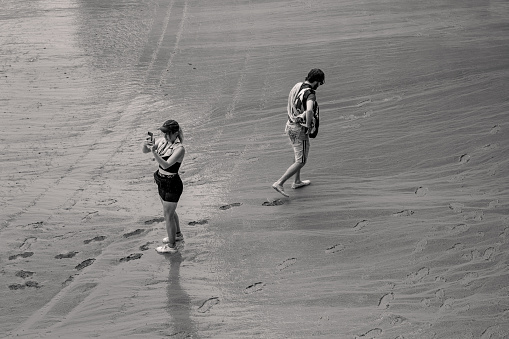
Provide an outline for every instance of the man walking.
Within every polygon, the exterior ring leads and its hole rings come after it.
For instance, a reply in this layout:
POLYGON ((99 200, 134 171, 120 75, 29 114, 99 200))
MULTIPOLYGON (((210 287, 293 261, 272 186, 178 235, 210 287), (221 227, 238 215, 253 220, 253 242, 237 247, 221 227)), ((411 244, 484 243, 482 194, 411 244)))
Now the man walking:
POLYGON ((287 111, 288 115, 288 120, 285 128, 285 132, 289 137, 291 143, 295 154, 295 161, 286 171, 280 179, 275 182, 272 186, 276 191, 287 197, 290 196, 284 191, 283 184, 290 178, 295 175, 292 187, 294 189, 309 185, 311 182, 308 180, 301 180, 300 173, 302 167, 306 164, 309 152, 309 132, 312 126, 313 116, 318 109, 315 92, 317 88, 325 83, 325 76, 322 70, 318 69, 312 69, 308 74, 304 82, 300 82, 295 85, 290 92, 288 99, 287 111))

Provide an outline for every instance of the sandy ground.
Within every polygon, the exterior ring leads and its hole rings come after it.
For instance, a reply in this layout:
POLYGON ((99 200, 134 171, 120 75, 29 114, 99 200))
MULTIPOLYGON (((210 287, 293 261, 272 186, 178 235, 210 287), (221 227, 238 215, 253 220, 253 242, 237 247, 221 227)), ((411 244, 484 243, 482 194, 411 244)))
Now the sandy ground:
POLYGON ((504 1, 445 2, 253 1, 65 1, 33 1, 29 3, 7 0, 2 3, 0 85, 1 118, 0 283, 2 337, 207 338, 509 338, 509 194, 508 9, 504 1), (324 123, 311 149, 313 162, 305 167, 313 185, 300 190, 287 189, 292 198, 280 197, 269 187, 291 162, 291 152, 282 133, 287 92, 313 66, 326 70, 326 84, 318 93, 324 123), (178 255, 159 255, 153 250, 165 235, 160 203, 151 177, 156 167, 149 155, 140 153, 140 141, 169 117, 184 125, 187 155, 182 168, 185 191, 178 209, 185 240, 178 255))

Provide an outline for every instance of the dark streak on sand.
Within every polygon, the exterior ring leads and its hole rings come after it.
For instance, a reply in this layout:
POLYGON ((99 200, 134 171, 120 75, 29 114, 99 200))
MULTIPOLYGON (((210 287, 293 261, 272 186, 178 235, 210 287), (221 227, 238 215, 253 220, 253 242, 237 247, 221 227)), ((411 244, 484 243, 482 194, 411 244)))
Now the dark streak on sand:
POLYGON ((283 203, 285 202, 280 199, 275 199, 271 201, 266 201, 261 205, 266 206, 277 206, 285 204, 283 203))
POLYGON ((155 243, 153 242, 148 242, 145 244, 140 246, 139 248, 141 251, 145 251, 149 249, 151 244, 155 243))
POLYGON ((281 271, 295 264, 297 260, 296 258, 291 258, 284 260, 282 263, 277 266, 280 271, 281 271))
POLYGON ((34 272, 21 270, 15 273, 17 274, 14 274, 18 277, 20 277, 24 279, 28 277, 30 277, 36 273, 34 272))
POLYGON ((75 269, 80 270, 81 270, 91 265, 96 259, 94 258, 89 259, 85 260, 76 266, 75 269))
POLYGON ((26 251, 30 248, 32 244, 36 242, 37 238, 35 237, 29 237, 27 238, 26 238, 22 245, 19 247, 21 251, 26 251))
POLYGON ((208 219, 201 219, 203 220, 193 221, 192 221, 187 224, 191 226, 207 224, 208 223, 208 219))
POLYGON ((237 203, 233 203, 225 205, 219 207, 220 210, 225 210, 229 209, 233 207, 237 207, 242 205, 242 203, 238 203, 237 201, 237 203))
POLYGON ((70 283, 74 280, 74 275, 72 275, 68 277, 62 284, 64 286, 68 285, 70 283))
POLYGON ((369 221, 367 220, 361 220, 361 221, 357 223, 354 227, 355 230, 360 230, 367 226, 369 223, 369 221))
POLYGON ((9 256, 9 260, 13 260, 18 258, 20 257, 25 258, 30 257, 35 253, 33 252, 25 252, 23 253, 9 256))
POLYGON ((466 154, 462 154, 464 155, 461 155, 459 159, 459 163, 464 164, 465 164, 469 162, 471 158, 470 155, 466 154))
POLYGON ((55 256, 55 259, 72 258, 78 253, 80 252, 72 251, 67 253, 61 254, 59 254, 55 256))
POLYGON ((424 187, 420 186, 422 187, 419 187, 414 191, 415 195, 416 195, 420 197, 424 197, 423 196, 427 195, 428 191, 428 188, 424 187))
POLYGON ((359 336, 355 336, 356 339, 373 339, 380 335, 383 331, 379 328, 374 328, 376 329, 372 329, 365 333, 359 336))
POLYGON ((143 233, 145 231, 141 229, 137 229, 134 231, 130 232, 123 235, 123 237, 128 238, 132 236, 138 235, 143 233))
POLYGON ((9 285, 9 289, 14 290, 24 289, 26 287, 32 288, 36 288, 37 289, 42 287, 43 286, 38 284, 40 283, 33 281, 28 281, 24 284, 13 284, 9 285))
POLYGON ((261 291, 265 285, 263 282, 257 282, 247 287, 244 292, 247 294, 250 294, 256 292, 261 291))
POLYGON ((143 254, 141 253, 134 253, 136 254, 131 254, 128 256, 120 259, 119 262, 127 262, 132 260, 136 260, 141 258, 143 254))
POLYGON ((394 216, 398 216, 396 217, 405 216, 410 216, 414 214, 414 211, 410 210, 402 210, 404 211, 397 212, 391 215, 394 216))
POLYGON ((203 302, 201 306, 198 308, 198 312, 203 313, 207 312, 208 311, 215 305, 219 303, 219 298, 217 297, 212 297, 203 302))
POLYGON ((91 239, 84 240, 84 243, 87 244, 88 244, 93 241, 102 241, 106 239, 106 236, 97 236, 91 239))
POLYGON ((163 217, 159 217, 157 218, 156 218, 145 221, 145 224, 151 224, 155 223, 164 222, 164 218, 163 217))
POLYGON ((330 247, 325 250, 326 253, 330 254, 342 251, 346 248, 344 246, 340 244, 337 244, 330 247))
POLYGON ((389 307, 389 303, 394 299, 394 293, 391 292, 391 293, 386 294, 380 298, 378 305, 379 308, 383 308, 384 309, 389 307))

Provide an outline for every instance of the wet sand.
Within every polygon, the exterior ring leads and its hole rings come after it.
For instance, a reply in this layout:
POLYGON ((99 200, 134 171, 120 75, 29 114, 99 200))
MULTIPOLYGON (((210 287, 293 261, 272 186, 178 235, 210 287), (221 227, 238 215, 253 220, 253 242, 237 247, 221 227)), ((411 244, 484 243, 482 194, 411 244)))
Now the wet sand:
POLYGON ((4 2, 1 26, 1 119, 0 281, 2 337, 257 338, 507 338, 509 334, 508 260, 509 226, 508 201, 509 84, 508 5, 501 1, 460 3, 453 1, 428 3, 324 1, 271 2, 239 1, 64 1, 4 2), (178 209, 185 241, 178 255, 158 255, 154 250, 165 236, 161 205, 151 176, 157 167, 149 155, 141 152, 140 145, 148 130, 154 131, 167 118, 177 119, 184 128, 187 154, 181 172, 185 187, 178 209), (302 176, 313 184, 297 191, 285 186, 290 198, 279 196, 270 186, 292 162, 291 150, 283 134, 287 91, 314 66, 326 72, 326 84, 317 91, 323 123, 302 176))

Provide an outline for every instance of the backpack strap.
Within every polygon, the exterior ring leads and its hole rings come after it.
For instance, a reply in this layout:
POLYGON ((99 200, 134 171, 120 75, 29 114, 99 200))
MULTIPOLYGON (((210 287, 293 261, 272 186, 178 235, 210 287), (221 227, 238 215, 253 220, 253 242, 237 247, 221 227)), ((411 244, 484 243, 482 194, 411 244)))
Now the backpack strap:
POLYGON ((295 85, 290 92, 289 97, 287 110, 288 118, 289 122, 296 123, 299 119, 304 110, 305 102, 311 93, 315 93, 313 89, 303 82, 300 82, 295 85), (298 103, 299 99, 302 102, 298 103), (297 107, 298 104, 301 107, 297 107))
POLYGON ((304 106, 306 105, 307 99, 311 93, 313 93, 311 88, 307 87, 304 88, 303 87, 297 96, 297 98, 299 98, 300 99, 302 107, 302 111, 304 111, 304 106))

